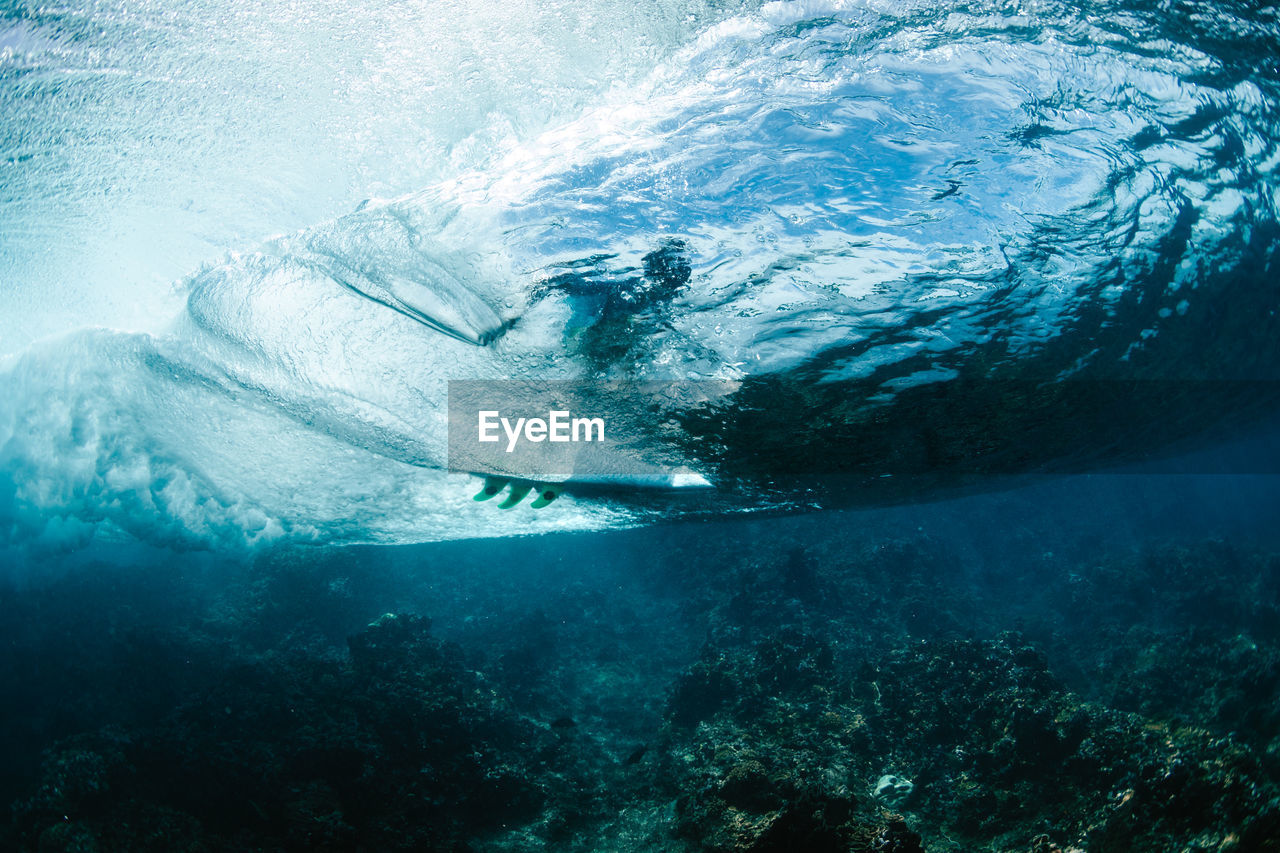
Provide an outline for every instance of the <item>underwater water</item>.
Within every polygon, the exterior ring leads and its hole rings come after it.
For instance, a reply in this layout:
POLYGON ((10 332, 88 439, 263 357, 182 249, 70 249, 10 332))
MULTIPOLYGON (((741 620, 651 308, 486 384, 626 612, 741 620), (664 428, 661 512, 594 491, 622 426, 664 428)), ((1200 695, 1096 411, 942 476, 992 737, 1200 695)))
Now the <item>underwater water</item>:
POLYGON ((0 3, 0 793, 2 850, 1143 851, 1280 849, 1280 318, 1280 22, 1274 8, 1250 2, 710 2, 396 3, 0 3), (599 416, 613 443, 551 462, 530 454, 469 455, 455 440, 464 391, 572 400, 599 416))

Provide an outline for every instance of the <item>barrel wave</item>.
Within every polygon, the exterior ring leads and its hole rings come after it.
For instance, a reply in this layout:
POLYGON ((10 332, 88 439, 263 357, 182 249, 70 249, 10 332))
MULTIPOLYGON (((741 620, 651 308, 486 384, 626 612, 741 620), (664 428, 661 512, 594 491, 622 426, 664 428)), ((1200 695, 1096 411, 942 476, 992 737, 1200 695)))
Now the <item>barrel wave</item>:
POLYGON ((0 521, 9 544, 62 548, 108 534, 185 544, 248 545, 279 539, 394 542, 621 526, 680 515, 899 501, 990 482, 993 474, 1089 469, 1186 446, 1223 424, 1261 418, 1280 402, 1276 270, 1280 100, 1277 23, 1246 4, 1202 14, 1136 2, 1107 6, 794 2, 770 4, 706 24, 641 80, 609 88, 573 118, 426 188, 210 261, 179 284, 180 307, 161 331, 84 330, 31 345, 0 374, 0 521), (636 402, 655 454, 676 454, 717 487, 694 494, 627 488, 566 495, 547 511, 499 513, 471 500, 475 478, 446 470, 446 382, 486 378, 701 383, 714 393, 636 402), (1272 63, 1258 65, 1257 46, 1271 44, 1272 63))

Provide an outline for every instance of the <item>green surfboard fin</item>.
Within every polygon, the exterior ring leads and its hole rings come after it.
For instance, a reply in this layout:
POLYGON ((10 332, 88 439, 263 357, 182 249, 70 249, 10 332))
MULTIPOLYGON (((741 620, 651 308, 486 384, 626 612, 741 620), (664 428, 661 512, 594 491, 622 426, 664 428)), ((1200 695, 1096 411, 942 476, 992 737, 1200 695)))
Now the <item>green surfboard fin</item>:
POLYGON ((541 483, 537 485, 537 496, 530 506, 534 509, 539 509, 548 505, 558 497, 562 490, 562 486, 558 484, 541 483))
POLYGON ((481 491, 474 496, 474 501, 485 501, 491 499, 501 492, 504 487, 510 482, 507 478, 495 477, 491 476, 486 478, 481 491))
POLYGON ((498 505, 500 509, 509 509, 520 503, 524 498, 533 488, 533 483, 526 481, 513 481, 507 497, 503 502, 498 505))

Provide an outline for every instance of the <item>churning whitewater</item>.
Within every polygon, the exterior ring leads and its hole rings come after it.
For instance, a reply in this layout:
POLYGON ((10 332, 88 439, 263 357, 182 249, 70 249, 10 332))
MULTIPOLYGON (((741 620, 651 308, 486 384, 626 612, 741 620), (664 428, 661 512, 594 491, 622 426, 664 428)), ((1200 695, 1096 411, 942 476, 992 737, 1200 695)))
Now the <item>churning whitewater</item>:
POLYGON ((90 329, 32 345, 0 375, 0 519, 9 542, 63 546, 121 532, 153 541, 230 546, 282 538, 323 541, 408 541, 616 526, 682 513, 899 499, 941 486, 934 473, 1040 470, 1066 458, 1089 466, 1129 458, 1133 440, 1156 445, 1195 437, 1211 419, 1268 409, 1277 358, 1276 276, 1279 82, 1231 59, 1230 46, 1133 7, 1091 13, 1047 3, 1010 17, 992 5, 780 2, 709 25, 638 84, 614 87, 573 121, 522 141, 492 162, 395 201, 371 201, 347 216, 231 253, 182 281, 183 308, 162 333, 90 329), (718 488, 694 497, 630 489, 563 497, 548 511, 500 513, 471 500, 477 478, 447 471, 446 387, 454 379, 706 382, 698 399, 639 400, 627 415, 642 449, 677 458, 718 488), (1212 390, 1212 411, 1168 389, 1212 390), (907 477, 883 489, 870 458, 907 477))

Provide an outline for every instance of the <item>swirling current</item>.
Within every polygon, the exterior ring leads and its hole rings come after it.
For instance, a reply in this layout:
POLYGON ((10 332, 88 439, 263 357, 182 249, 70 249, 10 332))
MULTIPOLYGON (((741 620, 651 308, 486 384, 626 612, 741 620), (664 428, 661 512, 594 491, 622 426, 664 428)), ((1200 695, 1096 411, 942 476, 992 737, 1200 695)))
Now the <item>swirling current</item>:
POLYGON ((1274 409, 1280 346, 1276 312, 1280 139, 1280 21, 1252 3, 868 2, 800 1, 705 16, 644 72, 588 92, 562 122, 509 138, 474 165, 437 168, 428 186, 256 244, 235 245, 178 283, 171 315, 147 331, 89 328, 40 340, 9 358, 0 379, 0 520, 7 542, 66 547, 99 535, 227 546, 280 539, 393 542, 629 525, 660 517, 916 498, 976 476, 1099 466, 1143 457, 1274 409), (476 478, 446 471, 445 386, 449 379, 676 381, 717 389, 693 402, 637 403, 655 454, 677 453, 714 486, 694 494, 620 488, 563 497, 551 512, 502 514, 471 500, 476 478))

